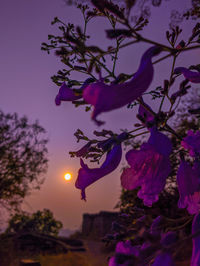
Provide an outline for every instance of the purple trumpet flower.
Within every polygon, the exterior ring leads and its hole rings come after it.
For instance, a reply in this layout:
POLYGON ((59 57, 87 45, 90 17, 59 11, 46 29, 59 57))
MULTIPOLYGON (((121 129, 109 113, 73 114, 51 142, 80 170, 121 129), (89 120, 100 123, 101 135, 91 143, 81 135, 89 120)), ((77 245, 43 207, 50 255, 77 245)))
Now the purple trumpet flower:
POLYGON ((90 148, 92 144, 92 143, 90 140, 89 142, 82 147, 82 148, 75 152, 76 157, 84 157, 86 155, 90 148))
POLYGON ((171 254, 170 254, 166 252, 161 252, 160 255, 159 253, 155 259, 154 264, 153 262, 152 266, 175 266, 175 263, 173 261, 171 254))
POLYGON ((162 235, 162 238, 160 242, 162 245, 162 246, 167 248, 168 247, 173 244, 177 241, 177 233, 172 231, 168 231, 168 232, 162 235))
POLYGON ((152 203, 157 202, 159 193, 163 190, 167 178, 171 170, 170 162, 169 157, 172 149, 172 145, 168 137, 161 133, 154 127, 150 129, 151 135, 147 143, 145 143, 142 145, 140 150, 136 150, 132 149, 126 154, 126 158, 128 162, 131 167, 124 170, 121 176, 121 183, 124 189, 132 190, 138 187, 142 187, 138 192, 138 197, 141 198, 146 206, 152 206, 152 203))
POLYGON ((181 143, 182 146, 189 151, 190 156, 195 157, 196 155, 200 155, 200 131, 198 131, 195 133, 191 130, 190 129, 187 133, 187 135, 183 140, 181 143))
POLYGON ((195 83, 200 83, 200 72, 192 71, 184 67, 179 67, 174 70, 174 74, 183 74, 185 78, 189 80, 190 82, 195 83))
POLYGON ((77 94, 64 83, 66 82, 63 82, 55 99, 55 101, 56 105, 60 105, 61 103, 61 101, 72 101, 77 100, 83 97, 80 95, 75 95, 77 94))
POLYGON ((157 216, 153 221, 150 228, 150 233, 155 237, 159 237, 161 234, 162 228, 161 224, 163 219, 162 216, 157 216))
POLYGON ((153 77, 153 73, 154 71, 152 63, 152 57, 159 54, 161 49, 155 46, 150 48, 146 51, 142 57, 138 70, 130 81, 124 83, 118 84, 111 83, 113 84, 108 85, 101 81, 91 84, 84 90, 83 95, 84 100, 88 103, 94 106, 92 115, 92 119, 100 126, 104 122, 97 120, 97 116, 101 113, 110 111, 124 106, 132 102, 142 95, 148 88, 152 81, 153 77))
POLYGON ((184 161, 181 161, 180 166, 177 173, 177 179, 178 187, 180 198, 179 197, 178 207, 181 208, 186 208, 187 206, 187 209, 190 214, 194 214, 200 211, 200 164, 199 162, 195 162, 192 168, 188 162, 184 161))
POLYGON ((79 99, 82 98, 82 95, 79 95, 81 90, 82 92, 88 85, 89 84, 94 81, 94 79, 88 78, 78 90, 77 88, 77 91, 70 88, 63 82, 55 99, 56 106, 61 104, 61 101, 74 101, 79 99))
POLYGON ((143 105, 140 104, 138 112, 138 118, 142 120, 142 122, 148 126, 151 125, 152 127, 154 119, 154 115, 150 112, 143 106, 145 106, 151 110, 152 110, 147 104, 143 102, 143 105))
POLYGON ((118 166, 121 160, 122 153, 121 142, 122 141, 127 138, 128 134, 124 132, 117 137, 116 136, 115 142, 113 139, 113 147, 107 154, 106 158, 104 162, 101 166, 100 168, 95 168, 91 169, 85 164, 84 163, 82 159, 80 160, 81 166, 79 170, 77 179, 75 184, 76 188, 81 189, 81 198, 85 200, 86 199, 85 190, 88 186, 95 182, 99 179, 115 170, 118 166))
POLYGON ((97 144, 98 148, 100 148, 104 151, 106 151, 110 149, 116 141, 120 141, 120 142, 124 140, 128 139, 128 133, 126 132, 125 132, 121 133, 121 134, 117 136, 113 136, 108 139, 102 141, 97 144))
POLYGON ((113 137, 115 136, 111 137, 108 139, 102 141, 97 144, 98 148, 103 149, 101 150, 105 151, 109 150, 112 146, 114 142, 115 138, 113 137))
POLYGON ((116 248, 115 252, 118 253, 119 253, 127 255, 133 255, 137 257, 138 255, 139 257, 139 248, 138 246, 134 246, 132 245, 130 240, 126 240, 125 242, 118 242, 116 248))
POLYGON ((124 266, 135 265, 131 263, 133 263, 134 257, 138 257, 139 256, 140 246, 132 246, 130 240, 125 240, 127 241, 123 242, 122 241, 117 243, 115 251, 116 252, 115 256, 111 257, 109 261, 109 266, 124 266))
POLYGON ((193 249, 192 253, 191 266, 198 266, 200 265, 200 213, 197 213, 194 218, 193 220, 192 227, 192 234, 195 234, 199 232, 195 237, 194 235, 192 242, 193 240, 193 249))
POLYGON ((77 179, 75 184, 76 188, 81 189, 81 198, 85 200, 86 198, 85 192, 85 188, 95 182, 99 179, 115 170, 118 166, 121 160, 122 152, 121 145, 119 144, 113 147, 111 151, 107 153, 106 159, 100 168, 95 168, 91 169, 85 164, 84 163, 82 159, 80 161, 81 167, 79 170, 77 179))

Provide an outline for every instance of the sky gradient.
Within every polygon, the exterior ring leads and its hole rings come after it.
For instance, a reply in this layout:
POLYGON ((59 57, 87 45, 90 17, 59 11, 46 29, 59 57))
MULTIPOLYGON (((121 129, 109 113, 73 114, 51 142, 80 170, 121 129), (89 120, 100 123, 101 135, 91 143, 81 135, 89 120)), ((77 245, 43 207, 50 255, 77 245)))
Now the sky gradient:
MULTIPOLYGON (((15 1, 7 0, 1 0, 0 7, 0 22, 1 42, 0 57, 1 61, 0 68, 0 108, 5 112, 17 112, 20 116, 25 115, 32 121, 38 119, 40 123, 47 131, 49 155, 49 168, 46 176, 46 180, 40 191, 33 191, 31 196, 25 198, 24 209, 31 212, 47 208, 52 211, 57 219, 61 220, 65 228, 76 229, 80 227, 82 214, 86 212, 95 213, 101 210, 113 210, 120 194, 120 167, 111 174, 100 180, 87 189, 87 202, 80 201, 80 191, 76 189, 74 185, 79 167, 79 158, 71 159, 68 152, 78 150, 84 143, 77 143, 73 135, 78 127, 90 136, 97 127, 90 119, 90 114, 84 112, 83 108, 75 109, 71 103, 63 103, 58 107, 53 103, 58 90, 57 86, 49 78, 60 69, 64 67, 53 53, 48 55, 40 50, 41 43, 47 41, 47 35, 57 32, 56 26, 52 26, 50 22, 56 16, 68 22, 78 25, 82 23, 82 18, 79 11, 74 7, 66 6, 62 0, 19 0, 15 1), (66 182, 63 177, 65 172, 72 172, 72 182, 66 182)), ((166 43, 165 34, 169 22, 170 10, 179 8, 180 0, 174 1, 163 1, 162 8, 152 8, 152 15, 150 24, 144 32, 145 36, 161 42, 166 43)), ((135 121, 135 111, 130 111, 125 107, 115 111, 101 115, 100 119, 106 121, 105 128, 114 130, 118 134, 121 129, 127 128, 132 129, 135 121)), ((136 71, 142 54, 150 46, 146 44, 139 44, 134 47, 129 47, 120 52, 117 72, 132 73, 136 71)), ((98 19, 89 26, 89 33, 94 34, 89 42, 105 48, 110 45, 106 40, 104 29, 109 27, 102 18, 98 19)), ((168 64, 171 63, 171 58, 155 66, 155 76, 151 88, 161 85, 164 78, 169 76, 168 64)), ((177 66, 188 66, 199 62, 199 55, 194 51, 177 60, 177 66)), ((189 6, 190 0, 185 0, 180 2, 182 10, 189 6)), ((191 28, 183 24, 183 36, 186 36, 191 28)), ((126 165, 123 158, 121 166, 126 165)))

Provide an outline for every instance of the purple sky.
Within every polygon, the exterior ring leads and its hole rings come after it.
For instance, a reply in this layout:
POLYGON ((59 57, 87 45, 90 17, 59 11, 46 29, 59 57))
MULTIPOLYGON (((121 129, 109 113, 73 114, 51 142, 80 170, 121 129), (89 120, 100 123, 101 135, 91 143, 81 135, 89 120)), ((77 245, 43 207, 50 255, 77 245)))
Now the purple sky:
MULTIPOLYGON (((79 128, 90 135, 97 128, 90 119, 90 114, 84 112, 82 108, 75 109, 71 103, 65 103, 58 107, 53 103, 58 89, 52 82, 50 78, 60 68, 64 67, 53 54, 48 55, 40 50, 41 42, 47 41, 47 35, 56 31, 56 27, 49 23, 57 16, 67 22, 82 24, 81 14, 73 7, 66 6, 62 0, 19 0, 15 1, 7 0, 1 0, 0 7, 0 30, 1 34, 0 65, 0 82, 1 86, 0 95, 0 108, 5 112, 16 112, 21 116, 26 114, 31 121, 38 119, 40 123, 47 131, 50 141, 48 145, 49 153, 49 168, 46 176, 46 180, 40 191, 33 191, 32 195, 25 200, 24 209, 28 211, 34 211, 45 208, 52 210, 56 218, 62 221, 65 227, 73 229, 80 227, 82 214, 86 212, 93 213, 103 210, 112 210, 120 195, 120 167, 112 174, 100 180, 86 190, 87 194, 87 202, 80 201, 80 191, 74 188, 74 184, 79 167, 79 159, 71 159, 67 152, 78 150, 83 144, 77 143, 73 134, 79 128), (72 182, 64 182, 63 175, 68 171, 73 174, 72 182)), ((165 32, 167 28, 170 15, 170 10, 178 8, 180 0, 174 1, 163 1, 162 9, 153 8, 151 22, 144 33, 146 37, 165 42, 165 32)), ((105 129, 113 129, 117 134, 122 127, 131 129, 135 121, 135 113, 125 108, 101 115, 99 118, 106 121, 105 129)), ((120 63, 117 67, 118 72, 131 73, 137 70, 140 58, 145 49, 150 46, 146 44, 140 44, 124 50, 120 53, 120 63)), ((90 43, 96 42, 104 48, 110 44, 105 39, 104 29, 109 27, 101 18, 89 26, 89 32, 95 34, 90 43)), ((161 85, 164 77, 169 76, 169 71, 167 63, 171 63, 170 59, 155 67, 155 77, 151 87, 161 85)), ((178 61, 177 66, 188 66, 199 62, 199 54, 195 51, 188 53, 178 61)), ((181 8, 185 9, 191 1, 185 0, 181 2, 181 8)), ((183 24, 184 33, 185 37, 191 28, 183 24)), ((122 159, 122 165, 126 162, 122 159)))

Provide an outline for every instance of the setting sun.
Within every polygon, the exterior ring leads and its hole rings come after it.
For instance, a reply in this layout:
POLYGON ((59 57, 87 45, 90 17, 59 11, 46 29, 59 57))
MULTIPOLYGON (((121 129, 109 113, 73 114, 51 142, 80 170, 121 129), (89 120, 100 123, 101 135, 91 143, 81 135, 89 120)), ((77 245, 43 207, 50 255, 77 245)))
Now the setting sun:
POLYGON ((70 173, 66 173, 64 176, 64 179, 68 181, 71 180, 71 176, 72 177, 70 173))

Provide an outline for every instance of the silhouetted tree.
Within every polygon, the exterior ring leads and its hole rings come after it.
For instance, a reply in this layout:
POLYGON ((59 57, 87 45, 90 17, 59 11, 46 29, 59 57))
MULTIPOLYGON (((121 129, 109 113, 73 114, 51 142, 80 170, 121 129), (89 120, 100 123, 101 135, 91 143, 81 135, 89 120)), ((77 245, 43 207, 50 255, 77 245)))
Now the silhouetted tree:
POLYGON ((0 183, 0 204, 9 209, 17 208, 25 196, 29 193, 31 189, 39 189, 44 180, 42 176, 47 170, 47 149, 46 145, 48 140, 42 136, 45 132, 44 128, 39 125, 37 121, 34 123, 29 123, 26 117, 19 118, 17 114, 5 114, 0 110, 0 183))
POLYGON ((17 213, 12 216, 8 223, 8 227, 6 231, 8 233, 25 233, 30 232, 28 233, 46 234, 54 236, 58 235, 59 231, 62 227, 63 226, 61 222, 56 220, 54 217, 52 212, 48 209, 44 209, 43 211, 38 211, 32 214, 26 213, 27 212, 17 213))

